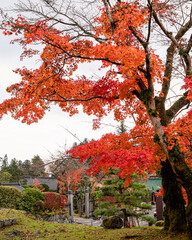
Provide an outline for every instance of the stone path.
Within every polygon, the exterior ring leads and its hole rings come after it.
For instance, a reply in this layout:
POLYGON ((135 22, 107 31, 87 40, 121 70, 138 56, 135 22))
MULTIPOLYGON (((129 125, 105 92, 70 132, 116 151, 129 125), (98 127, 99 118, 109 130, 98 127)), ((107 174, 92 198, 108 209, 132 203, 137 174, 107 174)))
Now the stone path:
POLYGON ((101 221, 99 220, 94 220, 90 218, 89 219, 87 218, 83 218, 74 216, 74 224, 79 224, 93 226, 101 226, 101 221))

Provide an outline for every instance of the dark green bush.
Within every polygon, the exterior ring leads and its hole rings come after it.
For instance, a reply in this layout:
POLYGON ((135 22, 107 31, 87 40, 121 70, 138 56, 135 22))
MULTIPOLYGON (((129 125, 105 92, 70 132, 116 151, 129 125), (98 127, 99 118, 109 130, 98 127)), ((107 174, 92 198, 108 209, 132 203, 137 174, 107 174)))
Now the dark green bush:
POLYGON ((22 201, 22 192, 16 188, 14 187, 4 186, 0 186, 0 207, 3 208, 12 208, 17 209, 19 208, 22 201))
POLYGON ((43 193, 36 189, 31 188, 27 188, 22 192, 23 194, 23 198, 22 209, 33 214, 40 214, 44 209, 43 201, 45 200, 44 195, 43 193))
POLYGON ((115 214, 117 212, 117 208, 113 208, 109 209, 101 208, 103 209, 98 209, 94 210, 93 214, 95 217, 104 216, 111 216, 115 214))
POLYGON ((43 188, 44 189, 43 192, 49 192, 49 186, 46 184, 40 184, 43 188))
MULTIPOLYGON (((49 186, 46 184, 40 184, 44 190, 43 191, 43 192, 47 192, 50 191, 49 186)), ((33 185, 22 185, 22 187, 26 189, 27 188, 33 188, 33 185)))
POLYGON ((104 196, 114 196, 114 186, 109 186, 111 185, 107 186, 109 185, 101 187, 101 189, 103 193, 104 196))
POLYGON ((33 186, 31 185, 22 185, 22 187, 26 189, 27 188, 33 188, 33 186))
POLYGON ((153 217, 149 216, 142 216, 142 220, 145 221, 146 221, 150 224, 148 225, 152 225, 156 223, 156 221, 153 217))

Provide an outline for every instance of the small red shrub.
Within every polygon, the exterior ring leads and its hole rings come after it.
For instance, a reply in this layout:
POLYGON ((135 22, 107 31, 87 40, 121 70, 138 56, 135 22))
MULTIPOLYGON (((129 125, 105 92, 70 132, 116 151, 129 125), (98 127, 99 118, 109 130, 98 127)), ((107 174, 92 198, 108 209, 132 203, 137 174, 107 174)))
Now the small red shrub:
POLYGON ((57 194, 59 193, 50 192, 46 192, 45 195, 45 208, 48 209, 61 209, 65 208, 65 204, 67 201, 67 197, 63 195, 57 194))

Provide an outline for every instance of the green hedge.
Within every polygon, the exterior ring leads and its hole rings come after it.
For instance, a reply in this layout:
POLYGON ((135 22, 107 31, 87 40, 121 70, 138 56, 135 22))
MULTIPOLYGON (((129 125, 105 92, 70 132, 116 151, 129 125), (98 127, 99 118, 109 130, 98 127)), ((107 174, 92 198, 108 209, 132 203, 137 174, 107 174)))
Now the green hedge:
POLYGON ((36 189, 30 188, 26 188, 23 192, 22 191, 23 195, 22 209, 33 214, 39 214, 44 210, 43 203, 44 199, 45 201, 44 195, 43 193, 36 189))
POLYGON ((19 209, 22 201, 22 193, 21 191, 14 187, 4 186, 0 186, 0 207, 3 208, 10 208, 19 209))

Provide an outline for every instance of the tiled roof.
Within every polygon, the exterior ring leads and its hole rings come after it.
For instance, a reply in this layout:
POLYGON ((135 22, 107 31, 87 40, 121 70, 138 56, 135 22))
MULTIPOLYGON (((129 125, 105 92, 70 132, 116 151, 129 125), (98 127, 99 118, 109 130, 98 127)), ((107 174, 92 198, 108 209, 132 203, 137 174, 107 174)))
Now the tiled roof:
POLYGON ((22 191, 23 190, 25 189, 18 183, 1 183, 2 186, 7 186, 14 187, 22 191))

